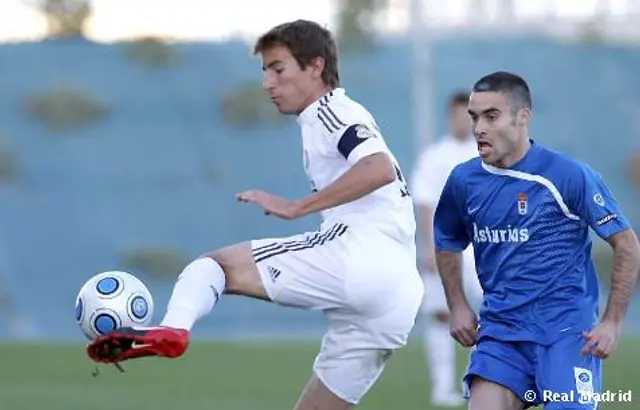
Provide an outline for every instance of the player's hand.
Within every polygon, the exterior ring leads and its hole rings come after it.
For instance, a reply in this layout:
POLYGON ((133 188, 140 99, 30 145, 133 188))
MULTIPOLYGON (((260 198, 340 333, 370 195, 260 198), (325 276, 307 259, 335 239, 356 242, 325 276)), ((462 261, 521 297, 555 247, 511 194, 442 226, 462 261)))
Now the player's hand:
POLYGON ((596 357, 603 359, 607 358, 614 352, 617 347, 619 340, 622 327, 622 323, 604 320, 599 323, 589 332, 584 332, 583 335, 587 342, 582 350, 582 355, 592 354, 596 357))
POLYGON ((292 220, 302 216, 299 205, 296 201, 289 200, 279 196, 271 194, 258 190, 251 190, 238 194, 237 197, 238 201, 248 203, 254 203, 259 206, 264 210, 266 215, 274 215, 283 219, 292 220))
POLYGON ((451 336, 463 346, 466 347, 470 347, 476 344, 477 338, 478 319, 475 313, 467 306, 463 307, 455 308, 451 310, 450 323, 450 330, 451 336))

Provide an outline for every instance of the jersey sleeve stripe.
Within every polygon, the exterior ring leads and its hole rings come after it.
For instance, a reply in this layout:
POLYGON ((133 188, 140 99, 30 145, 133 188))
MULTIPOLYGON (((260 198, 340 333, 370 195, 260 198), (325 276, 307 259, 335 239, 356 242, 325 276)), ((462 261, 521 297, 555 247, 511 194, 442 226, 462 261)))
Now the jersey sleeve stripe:
POLYGON ((580 217, 572 213, 566 204, 559 191, 551 181, 539 175, 535 175, 513 170, 496 168, 483 162, 482 166, 486 171, 495 175, 500 175, 514 178, 539 183, 547 188, 552 195, 567 218, 574 220, 580 220, 580 217))
POLYGON ((333 133, 335 130, 332 129, 320 114, 319 112, 317 115, 317 117, 323 125, 327 130, 329 133, 333 133))
POLYGON ((340 119, 331 108, 329 104, 328 98, 325 102, 324 99, 320 101, 320 105, 319 109, 321 110, 325 110, 332 116, 335 121, 336 122, 343 127, 348 125, 341 121, 340 119))
POLYGON ((337 131, 348 125, 339 118, 335 112, 329 105, 330 101, 330 97, 334 96, 332 91, 330 93, 321 98, 318 106, 317 117, 323 125, 328 132, 332 134, 337 131))
MULTIPOLYGON (((341 127, 335 123, 332 119, 322 107, 318 107, 318 116, 323 117, 327 120, 333 130, 333 131, 329 130, 331 132, 338 131, 341 127)), ((321 119, 322 122, 322 118, 321 119)))

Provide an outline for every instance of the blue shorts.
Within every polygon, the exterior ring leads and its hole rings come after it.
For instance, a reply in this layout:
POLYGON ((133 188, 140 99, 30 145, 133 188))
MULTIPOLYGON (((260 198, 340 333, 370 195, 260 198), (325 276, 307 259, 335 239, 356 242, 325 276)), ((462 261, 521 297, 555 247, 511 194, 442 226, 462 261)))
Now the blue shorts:
POLYGON ((474 375, 506 387, 519 397, 525 404, 525 409, 545 403, 545 410, 560 409, 594 409, 593 393, 601 393, 602 383, 601 360, 591 355, 581 356, 581 351, 587 341, 579 334, 568 334, 551 345, 541 345, 534 342, 520 342, 502 341, 488 337, 482 337, 471 353, 469 367, 464 377, 465 397, 468 399, 472 380, 474 375))

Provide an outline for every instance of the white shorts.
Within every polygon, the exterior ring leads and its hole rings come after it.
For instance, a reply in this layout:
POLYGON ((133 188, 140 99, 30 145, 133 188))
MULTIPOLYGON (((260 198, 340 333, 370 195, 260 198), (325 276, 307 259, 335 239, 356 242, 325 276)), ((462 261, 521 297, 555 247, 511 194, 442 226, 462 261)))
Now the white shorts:
MULTIPOLYGON (((445 294, 441 279, 437 273, 425 272, 422 275, 424 286, 424 298, 421 310, 422 314, 434 314, 440 312, 448 312, 445 294)), ((477 308, 481 304, 483 296, 483 292, 477 277, 473 252, 473 248, 469 248, 463 252, 463 284, 465 292, 472 307, 477 308)))
POLYGON ((323 311, 328 318, 329 328, 322 341, 321 349, 314 363, 314 372, 327 388, 346 402, 357 404, 378 378, 392 352, 405 345, 416 320, 423 295, 423 285, 417 270, 414 249, 398 242, 371 228, 349 226, 339 223, 330 227, 286 238, 252 240, 253 255, 259 270, 266 292, 275 303, 306 309, 323 311))

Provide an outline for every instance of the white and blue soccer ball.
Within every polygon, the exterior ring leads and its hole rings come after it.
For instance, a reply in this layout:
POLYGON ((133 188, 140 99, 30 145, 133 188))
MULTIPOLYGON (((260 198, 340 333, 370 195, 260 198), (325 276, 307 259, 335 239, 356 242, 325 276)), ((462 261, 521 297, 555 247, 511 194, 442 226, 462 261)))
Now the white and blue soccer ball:
POLYGON ((148 326, 153 316, 154 304, 152 296, 146 285, 141 280, 129 273, 121 271, 109 271, 94 275, 81 288, 76 300, 75 314, 77 323, 86 337, 91 340, 121 327, 138 326, 148 326))

